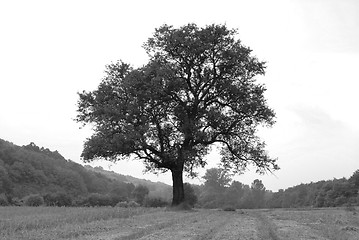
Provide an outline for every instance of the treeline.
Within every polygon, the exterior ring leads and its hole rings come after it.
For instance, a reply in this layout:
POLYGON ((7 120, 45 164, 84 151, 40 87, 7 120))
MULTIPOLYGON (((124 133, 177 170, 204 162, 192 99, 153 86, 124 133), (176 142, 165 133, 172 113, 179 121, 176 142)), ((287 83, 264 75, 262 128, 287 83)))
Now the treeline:
POLYGON ((357 169, 349 179, 343 178, 317 182, 306 184, 302 184, 283 190, 273 193, 271 195, 267 202, 267 206, 273 208, 286 208, 309 207, 333 207, 353 205, 359 205, 359 197, 358 193, 359 189, 359 171, 357 169))
POLYGON ((56 151, 51 151, 42 147, 41 148, 32 143, 26 146, 21 147, 0 139, 0 205, 18 205, 27 204, 32 205, 33 201, 37 203, 42 201, 45 205, 79 206, 110 205, 115 205, 120 202, 128 202, 135 201, 139 204, 145 204, 154 200, 150 197, 156 195, 156 202, 167 202, 169 198, 170 186, 164 186, 153 183, 147 185, 146 181, 142 184, 134 183, 127 181, 126 177, 122 175, 117 175, 117 178, 107 176, 101 168, 97 168, 85 167, 70 160, 66 160, 63 156, 56 151))
MULTIPOLYGON (((65 158, 56 151, 38 147, 33 143, 20 147, 0 139, 0 205, 26 205, 35 206, 39 205, 60 206, 134 206, 138 205, 154 207, 161 207, 169 204, 172 196, 172 187, 165 184, 152 182, 127 176, 104 170, 100 167, 93 168, 89 166, 83 166, 65 158)), ((205 183, 201 185, 193 185, 186 183, 184 187, 186 201, 189 205, 201 208, 224 208, 237 209, 260 208, 288 208, 311 207, 333 207, 349 205, 359 205, 359 170, 355 171, 349 179, 343 178, 298 185, 287 189, 274 192, 267 190, 262 181, 258 179, 254 180, 250 186, 237 181, 233 181, 230 174, 219 168, 213 168, 207 170, 203 178, 205 183)))
POLYGON ((198 198, 196 206, 202 208, 216 208, 239 209, 260 208, 264 208, 266 205, 266 201, 269 191, 267 191, 261 180, 255 179, 251 185, 251 186, 232 180, 231 176, 225 171, 219 168, 212 168, 207 170, 203 178, 205 182, 203 185, 191 185, 198 198))
POLYGON ((302 184, 287 189, 274 192, 267 190, 261 180, 255 179, 250 186, 241 183, 237 181, 232 181, 231 176, 226 173, 223 169, 217 168, 212 168, 207 171, 204 177, 205 183, 200 186, 192 186, 195 190, 198 199, 197 206, 205 208, 231 208, 235 209, 244 208, 288 208, 311 207, 333 207, 353 205, 359 205, 359 170, 355 171, 349 179, 343 178, 317 182, 316 183, 302 184))

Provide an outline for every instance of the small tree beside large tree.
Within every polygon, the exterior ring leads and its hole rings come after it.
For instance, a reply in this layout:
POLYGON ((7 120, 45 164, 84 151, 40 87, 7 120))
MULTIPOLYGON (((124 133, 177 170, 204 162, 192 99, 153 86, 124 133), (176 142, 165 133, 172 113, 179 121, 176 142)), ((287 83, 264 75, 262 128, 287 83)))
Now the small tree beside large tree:
POLYGON ((205 157, 210 150, 211 146, 215 144, 221 147, 221 163, 223 167, 236 173, 243 172, 250 165, 254 165, 259 173, 278 169, 275 159, 269 157, 264 149, 265 145, 256 135, 257 127, 261 125, 270 126, 274 124, 274 111, 268 107, 263 94, 266 90, 264 85, 257 83, 255 77, 265 73, 265 63, 251 55, 251 49, 242 45, 236 37, 237 31, 222 25, 211 25, 201 28, 194 24, 190 24, 177 28, 166 25, 156 29, 154 35, 143 45, 150 58, 148 64, 136 69, 121 61, 107 65, 104 77, 97 90, 79 93, 77 122, 94 126, 94 134, 85 142, 82 156, 85 161, 100 159, 115 161, 132 156, 143 161, 148 171, 171 171, 173 183, 173 198, 172 205, 177 205, 184 201, 183 174, 185 172, 192 176, 196 175, 195 169, 206 165, 205 157))

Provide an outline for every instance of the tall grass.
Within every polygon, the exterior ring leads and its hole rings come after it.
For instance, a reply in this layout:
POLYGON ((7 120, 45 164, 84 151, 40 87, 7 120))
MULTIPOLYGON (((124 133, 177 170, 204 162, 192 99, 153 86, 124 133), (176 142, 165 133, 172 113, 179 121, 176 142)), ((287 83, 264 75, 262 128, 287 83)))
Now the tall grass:
MULTIPOLYGON (((77 225, 79 230, 82 226, 96 222, 107 221, 117 219, 122 219, 147 212, 151 211, 150 209, 138 208, 116 208, 110 207, 88 208, 77 208, 55 207, 0 207, 0 239, 23 239, 19 236, 29 236, 28 232, 51 232, 51 229, 57 229, 58 233, 63 234, 67 231, 63 229, 75 229, 77 225)), ((35 238, 33 239, 40 239, 39 237, 35 238)))

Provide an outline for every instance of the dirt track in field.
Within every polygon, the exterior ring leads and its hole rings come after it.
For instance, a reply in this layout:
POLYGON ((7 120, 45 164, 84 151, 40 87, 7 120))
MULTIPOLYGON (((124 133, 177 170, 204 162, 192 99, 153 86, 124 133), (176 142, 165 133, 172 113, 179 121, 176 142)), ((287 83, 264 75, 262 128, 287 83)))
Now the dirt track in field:
POLYGON ((104 233, 85 239, 121 240, 142 239, 154 240, 161 239, 177 240, 190 239, 196 240, 213 239, 244 239, 242 240, 258 239, 256 226, 257 222, 256 218, 243 212, 226 212, 215 210, 198 210, 200 211, 178 212, 174 212, 168 211, 135 216, 122 222, 117 230, 110 233, 104 233))
POLYGON ((181 240, 185 239, 198 240, 212 239, 217 240, 221 239, 260 240, 286 240, 313 239, 322 240, 326 239, 335 240, 355 240, 359 239, 359 220, 357 215, 343 211, 333 214, 332 212, 326 213, 322 211, 267 211, 263 210, 227 212, 216 210, 197 210, 199 211, 178 212, 165 211, 137 216, 124 220, 117 229, 112 232, 103 233, 86 239, 121 240, 129 240, 133 239, 148 240, 166 239, 171 240, 181 240))

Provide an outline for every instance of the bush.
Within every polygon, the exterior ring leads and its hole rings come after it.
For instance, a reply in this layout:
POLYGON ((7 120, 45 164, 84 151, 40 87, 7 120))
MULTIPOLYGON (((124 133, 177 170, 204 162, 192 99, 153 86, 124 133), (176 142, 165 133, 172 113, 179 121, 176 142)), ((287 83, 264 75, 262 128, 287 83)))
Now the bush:
POLYGON ((140 204, 134 201, 130 201, 129 203, 128 201, 128 207, 140 207, 140 204))
POLYGON ((6 194, 0 194, 0 206, 8 206, 9 204, 9 203, 6 196, 4 195, 6 194))
POLYGON ((88 197, 82 204, 88 206, 116 206, 117 203, 122 199, 117 196, 111 195, 106 195, 95 193, 91 194, 88 197))
POLYGON ((146 197, 144 201, 144 204, 142 204, 146 207, 164 207, 169 205, 169 203, 160 198, 152 198, 146 197))
POLYGON ((32 194, 34 195, 30 195, 24 198, 24 204, 27 206, 40 206, 44 204, 44 200, 43 197, 37 194, 32 194))
POLYGON ((44 201, 47 206, 60 206, 58 207, 67 206, 72 206, 72 199, 68 194, 60 192, 61 193, 47 194, 44 197, 44 201))
POLYGON ((11 200, 10 204, 14 206, 23 206, 24 204, 24 199, 20 199, 16 197, 12 197, 14 198, 11 198, 11 200))
POLYGON ((110 201, 110 205, 112 206, 116 206, 116 204, 123 201, 127 201, 127 198, 123 196, 120 196, 115 194, 111 194, 109 195, 110 201))
POLYGON ((72 206, 81 207, 89 207, 88 198, 89 197, 80 196, 76 198, 72 201, 72 206))

